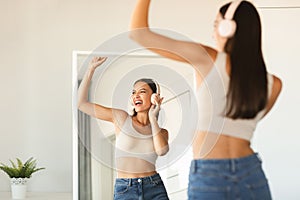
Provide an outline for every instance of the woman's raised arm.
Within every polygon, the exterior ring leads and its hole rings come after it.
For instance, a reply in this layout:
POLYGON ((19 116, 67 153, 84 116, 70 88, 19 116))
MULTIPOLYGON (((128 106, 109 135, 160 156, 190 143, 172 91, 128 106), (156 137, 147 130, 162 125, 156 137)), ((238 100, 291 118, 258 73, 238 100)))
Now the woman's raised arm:
POLYGON ((91 80, 96 69, 98 67, 108 58, 105 57, 94 57, 89 64, 88 70, 86 72, 82 80, 78 90, 78 109, 83 112, 93 117, 103 120, 113 122, 113 116, 112 109, 98 104, 92 103, 88 101, 88 92, 90 85, 91 80))
POLYGON ((198 66, 198 67, 204 63, 206 63, 209 56, 215 56, 216 50, 198 43, 187 41, 182 41, 173 39, 154 32, 149 28, 148 21, 149 9, 151 0, 137 0, 137 2, 132 15, 130 27, 130 38, 137 42, 141 45, 150 50, 164 57, 183 62, 191 63, 194 67, 198 66))

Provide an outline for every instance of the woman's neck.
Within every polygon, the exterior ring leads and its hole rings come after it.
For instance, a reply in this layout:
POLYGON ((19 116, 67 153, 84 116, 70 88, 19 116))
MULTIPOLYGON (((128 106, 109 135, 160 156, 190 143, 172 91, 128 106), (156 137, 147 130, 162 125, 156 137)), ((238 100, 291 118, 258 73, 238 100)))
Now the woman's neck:
POLYGON ((146 112, 139 112, 135 117, 135 119, 139 124, 144 125, 144 126, 149 124, 150 123, 149 120, 148 113, 146 112))

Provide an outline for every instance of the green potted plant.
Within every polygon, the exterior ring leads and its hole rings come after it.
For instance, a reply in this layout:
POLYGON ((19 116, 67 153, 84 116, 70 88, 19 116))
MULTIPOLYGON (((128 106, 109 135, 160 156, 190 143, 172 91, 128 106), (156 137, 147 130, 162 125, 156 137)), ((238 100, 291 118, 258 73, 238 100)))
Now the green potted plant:
POLYGON ((16 159, 18 163, 14 163, 14 162, 10 160, 11 166, 1 163, 0 165, 0 169, 6 173, 11 179, 11 184, 12 198, 15 199, 24 199, 26 196, 26 191, 27 187, 26 182, 27 184, 27 179, 31 178, 32 174, 46 168, 37 168, 36 165, 36 160, 31 157, 23 164, 23 162, 18 158, 16 159))

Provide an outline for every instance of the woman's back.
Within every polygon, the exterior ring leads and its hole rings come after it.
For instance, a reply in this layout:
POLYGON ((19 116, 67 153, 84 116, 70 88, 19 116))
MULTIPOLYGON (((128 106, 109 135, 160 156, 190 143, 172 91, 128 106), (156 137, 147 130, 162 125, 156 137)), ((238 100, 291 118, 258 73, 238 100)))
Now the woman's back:
POLYGON ((268 84, 268 102, 266 108, 257 113, 257 114, 254 118, 248 119, 233 119, 226 116, 226 107, 228 99, 228 91, 230 80, 230 76, 228 72, 230 71, 230 63, 228 59, 228 55, 223 52, 218 52, 215 60, 214 65, 207 75, 203 79, 196 89, 196 94, 198 101, 198 109, 199 115, 196 139, 193 145, 194 153, 194 158, 233 158, 246 156, 252 154, 253 152, 249 145, 257 124, 271 108, 281 89, 281 83, 278 78, 268 73, 267 76, 268 84))
MULTIPOLYGON (((132 31, 130 37, 143 46, 159 54, 164 57, 190 64, 196 72, 197 95, 199 104, 199 125, 193 143, 194 159, 191 164, 190 170, 188 192, 189 199, 263 199, 267 200, 271 199, 271 194, 268 186, 268 182, 261 167, 261 158, 250 148, 250 142, 257 123, 273 106, 281 90, 281 80, 273 75, 268 75, 261 48, 261 25, 258 12, 251 2, 238 0, 226 4, 219 9, 214 24, 214 38, 216 42, 216 48, 209 47, 200 43, 178 40, 156 33, 149 28, 148 19, 150 0, 138 0, 132 17, 131 26, 132 31), (220 64, 216 67, 211 64, 210 60, 220 64), (219 55, 218 52, 226 52, 219 55)), ((198 27, 199 23, 194 25, 198 27)))

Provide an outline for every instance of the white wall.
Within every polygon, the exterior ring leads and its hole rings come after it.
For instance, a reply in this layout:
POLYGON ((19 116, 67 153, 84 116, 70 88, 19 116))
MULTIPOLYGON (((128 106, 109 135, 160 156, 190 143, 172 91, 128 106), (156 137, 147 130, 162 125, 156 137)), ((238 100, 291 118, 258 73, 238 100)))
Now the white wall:
MULTIPOLYGON (((0 47, 1 57, 0 62, 1 90, 0 119, 1 123, 0 130, 1 137, 0 144, 0 161, 7 163, 8 159, 18 157, 25 159, 31 156, 37 157, 39 166, 44 166, 48 169, 33 175, 33 179, 29 184, 29 191, 72 191, 72 148, 71 71, 72 51, 76 49, 85 50, 91 50, 107 38, 127 29, 128 21, 121 17, 129 16, 130 10, 122 9, 127 5, 125 1, 112 1, 56 0, 28 0, 24 1, 12 0, 9 1, 0 1, 0 47), (116 27, 111 24, 120 23, 116 27), (114 15, 116 10, 120 15, 114 15), (111 20, 107 21, 108 15, 111 20)), ((0 191, 9 191, 9 181, 5 174, 0 172, 0 191)))
MULTIPOLYGON (((72 191, 72 134, 71 95, 72 91, 71 80, 71 50, 92 50, 105 41, 115 35, 127 30, 132 8, 135 0, 39 0, 28 0, 24 1, 12 0, 9 1, 0 1, 0 53, 1 99, 0 132, 1 136, 0 145, 0 162, 6 162, 11 158, 19 157, 23 159, 33 156, 38 159, 38 164, 48 169, 34 175, 29 185, 29 191, 72 191)), ((277 0, 267 1, 257 0, 257 5, 268 6, 291 6, 298 7, 286 9, 278 8, 260 10, 263 21, 265 58, 270 71, 283 78, 284 86, 282 94, 274 109, 266 119, 262 122, 254 139, 254 147, 261 153, 264 160, 264 167, 269 178, 274 199, 299 199, 300 194, 296 187, 300 177, 298 171, 300 163, 297 159, 300 149, 296 142, 300 139, 297 133, 297 118, 300 111, 298 90, 296 86, 299 72, 297 58, 297 48, 299 44, 299 0, 277 0)), ((213 45, 211 37, 213 21, 220 1, 207 1, 191 0, 187 2, 179 0, 167 0, 163 1, 153 1, 150 22, 154 27, 166 28, 178 31, 197 41, 201 41, 213 45)), ((0 172, 0 191, 9 191, 9 179, 0 172)))
POLYGON ((300 175, 298 171, 300 167, 300 160, 297 159, 300 149, 298 143, 299 137, 298 132, 298 123, 300 108, 299 104, 300 100, 299 85, 299 50, 300 42, 299 38, 300 28, 299 18, 300 14, 299 1, 298 2, 298 9, 293 8, 283 9, 261 9, 260 11, 262 16, 264 32, 264 52, 268 69, 282 78, 283 84, 283 88, 282 93, 275 107, 267 117, 262 121, 257 130, 254 140, 254 145, 261 154, 264 162, 263 165, 270 182, 270 186, 273 193, 274 199, 300 199, 299 183, 300 175))

